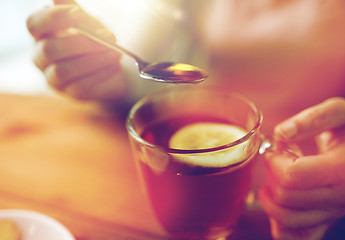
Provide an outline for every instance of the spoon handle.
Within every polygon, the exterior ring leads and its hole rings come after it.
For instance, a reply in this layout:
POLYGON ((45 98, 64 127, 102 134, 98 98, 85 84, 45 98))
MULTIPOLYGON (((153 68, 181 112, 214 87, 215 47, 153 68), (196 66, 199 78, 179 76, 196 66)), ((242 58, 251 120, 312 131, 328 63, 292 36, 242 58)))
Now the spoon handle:
POLYGON ((84 35, 89 38, 107 47, 116 51, 120 51, 125 54, 135 59, 138 64, 139 69, 141 69, 145 66, 149 64, 143 60, 137 56, 137 55, 122 47, 117 44, 103 39, 88 30, 79 27, 75 27, 76 30, 84 35))

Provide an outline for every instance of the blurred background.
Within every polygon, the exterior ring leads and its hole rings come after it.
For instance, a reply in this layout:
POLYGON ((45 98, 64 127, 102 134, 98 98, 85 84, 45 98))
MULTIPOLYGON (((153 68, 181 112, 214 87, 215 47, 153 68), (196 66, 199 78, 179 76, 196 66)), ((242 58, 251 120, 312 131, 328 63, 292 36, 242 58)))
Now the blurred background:
POLYGON ((0 4, 0 34, 1 38, 0 43, 0 92, 6 92, 24 94, 49 93, 49 90, 41 72, 36 68, 32 60, 34 42, 26 27, 26 19, 31 13, 51 3, 51 0, 2 0, 0 4))

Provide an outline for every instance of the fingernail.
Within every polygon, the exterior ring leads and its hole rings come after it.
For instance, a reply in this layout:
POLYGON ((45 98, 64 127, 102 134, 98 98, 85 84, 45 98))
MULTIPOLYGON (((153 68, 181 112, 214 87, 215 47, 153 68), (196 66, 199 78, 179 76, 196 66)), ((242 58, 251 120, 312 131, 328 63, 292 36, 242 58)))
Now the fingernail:
POLYGON ((280 125, 279 126, 277 130, 279 131, 280 135, 281 135, 286 139, 291 139, 295 137, 297 135, 298 131, 296 124, 292 121, 288 121, 280 125))

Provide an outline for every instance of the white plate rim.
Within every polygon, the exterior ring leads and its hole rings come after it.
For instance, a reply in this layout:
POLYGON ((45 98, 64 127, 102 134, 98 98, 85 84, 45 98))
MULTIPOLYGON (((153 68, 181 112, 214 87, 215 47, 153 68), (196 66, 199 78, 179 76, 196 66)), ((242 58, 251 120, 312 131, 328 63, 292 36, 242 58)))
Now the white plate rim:
POLYGON ((55 229, 62 235, 63 235, 64 240, 75 240, 75 239, 69 230, 59 222, 53 218, 49 216, 39 212, 31 210, 17 209, 0 209, 0 219, 10 219, 16 217, 30 219, 37 221, 42 222, 49 225, 55 229))

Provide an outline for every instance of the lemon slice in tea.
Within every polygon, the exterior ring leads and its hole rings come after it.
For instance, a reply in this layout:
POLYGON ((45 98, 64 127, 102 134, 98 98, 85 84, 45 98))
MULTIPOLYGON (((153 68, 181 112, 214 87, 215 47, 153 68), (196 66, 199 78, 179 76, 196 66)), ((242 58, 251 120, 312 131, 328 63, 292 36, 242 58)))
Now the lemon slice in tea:
MULTIPOLYGON (((185 126, 180 129, 170 138, 169 145, 170 148, 188 150, 205 149, 217 147, 225 145, 235 141, 246 135, 246 131, 238 126, 228 124, 216 123, 202 122, 200 123, 196 123, 185 126)), ((191 165, 206 167, 225 167, 245 160, 246 154, 246 144, 245 142, 238 145, 228 148, 216 151, 193 154, 173 154, 177 159, 191 165)))

